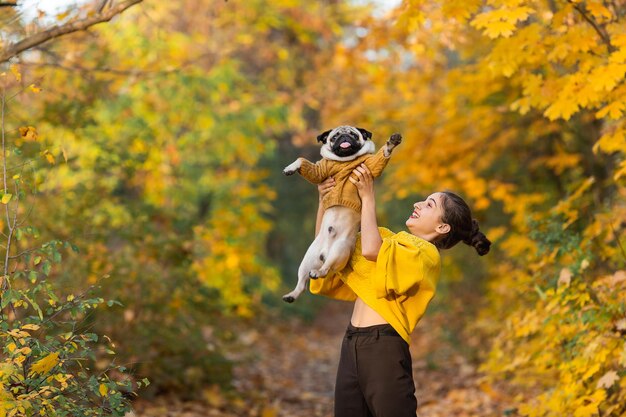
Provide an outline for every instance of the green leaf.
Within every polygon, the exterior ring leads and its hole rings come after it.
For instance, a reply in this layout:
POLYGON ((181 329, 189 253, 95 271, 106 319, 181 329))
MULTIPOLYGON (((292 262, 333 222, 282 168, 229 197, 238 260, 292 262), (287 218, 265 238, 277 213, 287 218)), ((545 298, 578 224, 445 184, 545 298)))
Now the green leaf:
POLYGON ((2 301, 0 304, 0 308, 4 308, 5 307, 10 303, 19 299, 19 293, 16 291, 11 289, 7 289, 2 295, 2 301))
POLYGON ((47 260, 43 263, 42 270, 46 276, 48 276, 50 272, 51 268, 51 263, 47 260))
POLYGON ((87 341, 96 342, 98 341, 98 335, 94 333, 86 333, 82 335, 82 338, 87 341))
POLYGON ((41 309, 38 304, 27 295, 22 293, 23 297, 27 300, 28 300, 31 305, 37 312, 40 319, 43 320, 43 313, 41 309))
POLYGON ((541 299, 545 301, 547 298, 547 297, 544 291, 536 284, 535 284, 534 288, 535 290, 538 294, 541 299))

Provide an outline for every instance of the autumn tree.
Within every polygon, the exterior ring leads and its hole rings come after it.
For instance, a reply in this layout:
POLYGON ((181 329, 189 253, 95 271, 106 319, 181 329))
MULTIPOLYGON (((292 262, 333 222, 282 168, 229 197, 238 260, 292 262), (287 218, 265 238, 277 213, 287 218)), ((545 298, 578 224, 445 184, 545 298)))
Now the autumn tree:
POLYGON ((328 72, 353 71, 367 87, 356 99, 347 84, 337 85, 338 98, 322 109, 328 124, 350 117, 360 117, 387 133, 397 127, 406 136, 402 151, 394 155, 394 170, 386 183, 390 204, 435 189, 450 188, 467 197, 495 246, 486 277, 491 303, 473 329, 488 329, 496 336, 492 351, 485 359, 484 368, 494 380, 508 380, 522 390, 518 402, 520 413, 531 416, 591 415, 618 415, 624 411, 624 380, 619 375, 624 366, 624 279, 623 220, 626 216, 624 201, 624 130, 626 54, 623 2, 561 1, 457 1, 427 2, 407 0, 386 19, 363 26, 359 40, 350 48, 340 48, 328 72), (504 329, 492 317, 508 317, 504 329))
POLYGON ((100 311, 91 324, 113 338, 120 354, 138 376, 148 375, 155 390, 179 390, 193 393, 211 384, 229 384, 231 363, 222 354, 236 336, 230 327, 263 312, 262 301, 274 298, 281 281, 275 259, 266 254, 273 223, 281 217, 272 206, 277 192, 269 186, 269 166, 279 174, 277 149, 295 138, 312 138, 319 128, 315 112, 307 109, 312 100, 306 83, 322 62, 334 52, 326 46, 337 41, 351 21, 352 6, 337 2, 320 3, 255 1, 246 3, 191 0, 181 3, 142 4, 141 13, 130 10, 110 24, 91 29, 89 34, 77 33, 51 46, 49 55, 23 57, 23 65, 33 77, 42 77, 47 87, 40 93, 44 102, 20 110, 40 120, 38 128, 49 147, 49 157, 56 165, 39 191, 46 196, 46 216, 37 220, 42 233, 72 237, 84 255, 68 262, 65 269, 55 272, 55 279, 64 286, 81 287, 99 282, 105 296, 117 299, 124 305, 115 312, 100 311), (76 270, 86 271, 87 281, 77 281, 76 270))

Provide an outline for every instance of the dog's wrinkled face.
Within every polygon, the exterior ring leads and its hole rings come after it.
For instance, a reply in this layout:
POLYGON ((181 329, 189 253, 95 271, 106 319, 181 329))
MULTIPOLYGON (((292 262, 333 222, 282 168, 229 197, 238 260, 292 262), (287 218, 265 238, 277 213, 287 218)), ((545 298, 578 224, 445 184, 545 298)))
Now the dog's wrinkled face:
POLYGON ((338 157, 343 158, 349 157, 359 153, 368 140, 371 139, 372 134, 365 129, 348 126, 340 126, 336 128, 325 132, 318 136, 318 141, 323 143, 323 147, 338 157))

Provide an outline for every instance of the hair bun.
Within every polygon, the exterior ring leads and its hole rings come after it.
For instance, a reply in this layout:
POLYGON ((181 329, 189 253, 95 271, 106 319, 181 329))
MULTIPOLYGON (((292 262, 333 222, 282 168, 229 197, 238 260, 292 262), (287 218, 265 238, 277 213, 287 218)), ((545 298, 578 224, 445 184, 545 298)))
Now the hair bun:
POLYGON ((470 237, 474 237, 479 231, 479 224, 477 220, 476 219, 472 219, 472 227, 470 235, 470 237))
POLYGON ((476 219, 472 219, 472 227, 469 238, 465 243, 475 248, 475 249, 480 256, 482 256, 488 253, 490 249, 491 242, 479 229, 479 224, 476 219))

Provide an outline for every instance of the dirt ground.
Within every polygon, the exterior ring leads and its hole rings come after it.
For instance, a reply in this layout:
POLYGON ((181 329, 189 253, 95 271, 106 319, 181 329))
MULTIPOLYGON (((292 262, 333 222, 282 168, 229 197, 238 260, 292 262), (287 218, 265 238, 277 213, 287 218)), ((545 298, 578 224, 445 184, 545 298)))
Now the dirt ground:
MULTIPOLYGON (((334 383, 341 340, 350 316, 352 305, 348 303, 329 301, 314 322, 305 324, 297 319, 265 324, 262 328, 245 332, 240 335, 240 341, 244 349, 240 352, 233 352, 233 358, 241 363, 234 370, 234 392, 224 393, 215 387, 208 387, 204 392, 204 401, 184 402, 172 397, 160 397, 150 402, 139 400, 134 404, 134 415, 138 417, 193 417, 208 416, 231 417, 332 417, 334 383)), ((515 410, 505 396, 482 381, 475 365, 471 363, 443 338, 438 330, 445 325, 446 317, 426 314, 412 335, 411 349, 419 417, 477 417, 516 416, 515 410)))

